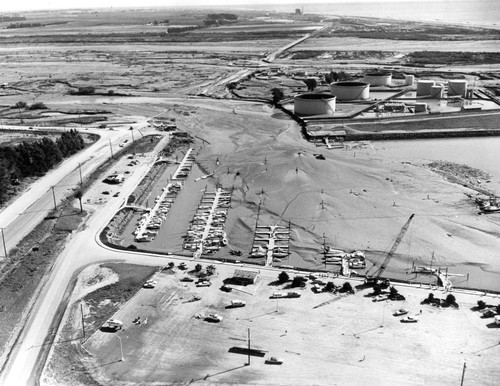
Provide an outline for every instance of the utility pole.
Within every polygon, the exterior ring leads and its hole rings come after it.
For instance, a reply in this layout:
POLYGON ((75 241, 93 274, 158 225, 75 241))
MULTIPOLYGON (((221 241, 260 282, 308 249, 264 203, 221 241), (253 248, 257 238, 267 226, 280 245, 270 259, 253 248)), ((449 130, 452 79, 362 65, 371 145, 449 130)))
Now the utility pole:
POLYGON ((83 186, 82 172, 81 169, 81 163, 79 163, 79 169, 80 181, 80 185, 83 186))
POLYGON ((111 139, 109 139, 110 150, 111 152, 111 157, 114 158, 112 146, 111 139))
POLYGON ((51 187, 52 191, 54 204, 54 210, 58 209, 57 208, 57 206, 55 194, 54 186, 51 187))
POLYGON ((464 382, 464 378, 466 369, 466 362, 464 361, 463 369, 462 373, 461 382, 461 386, 463 386, 464 382))
POLYGON ((9 258, 8 257, 6 246, 4 234, 4 229, 6 228, 0 228, 2 235, 2 239, 4 252, 5 258, 9 258))
POLYGON ((251 357, 250 354, 250 328, 248 328, 248 362, 247 364, 249 367, 251 359, 249 358, 251 357))
POLYGON ((125 361, 123 351, 122 340, 120 336, 119 335, 115 335, 119 340, 120 344, 121 360, 123 363, 124 359, 125 361))

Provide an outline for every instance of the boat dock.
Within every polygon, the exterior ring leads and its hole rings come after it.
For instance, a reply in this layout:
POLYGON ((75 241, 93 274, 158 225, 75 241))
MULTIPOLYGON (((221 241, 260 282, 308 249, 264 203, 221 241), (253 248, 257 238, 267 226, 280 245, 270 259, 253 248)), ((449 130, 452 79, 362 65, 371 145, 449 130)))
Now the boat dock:
POLYGON ((179 192, 182 187, 181 182, 176 182, 174 183, 169 183, 163 190, 160 196, 155 198, 155 204, 152 209, 144 208, 150 212, 144 214, 139 221, 134 233, 135 237, 135 241, 143 242, 144 241, 151 241, 155 238, 162 223, 165 219, 179 192))
POLYGON ((195 157, 193 154, 194 150, 195 149, 189 148, 186 153, 175 172, 171 178, 173 180, 182 180, 180 181, 187 179, 187 178, 192 167, 195 161, 195 157))
POLYGON ((271 267, 274 261, 281 261, 278 259, 288 257, 290 253, 290 248, 289 244, 290 240, 290 228, 276 225, 262 226, 257 225, 254 233, 254 237, 252 249, 250 256, 255 258, 264 257, 266 258, 265 266, 271 267))
POLYGON ((186 238, 184 244, 183 248, 194 252, 194 258, 200 258, 202 254, 216 253, 222 246, 227 245, 227 237, 224 228, 231 199, 232 191, 218 187, 215 192, 204 192, 197 210, 194 216, 186 238))

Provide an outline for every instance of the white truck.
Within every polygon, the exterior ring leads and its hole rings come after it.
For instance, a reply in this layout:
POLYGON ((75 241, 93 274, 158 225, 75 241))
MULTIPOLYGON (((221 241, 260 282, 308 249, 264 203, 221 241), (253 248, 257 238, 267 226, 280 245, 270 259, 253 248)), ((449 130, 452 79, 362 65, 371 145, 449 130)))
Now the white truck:
POLYGON ((231 308, 244 307, 246 304, 246 302, 241 300, 232 300, 229 306, 229 308, 231 308))

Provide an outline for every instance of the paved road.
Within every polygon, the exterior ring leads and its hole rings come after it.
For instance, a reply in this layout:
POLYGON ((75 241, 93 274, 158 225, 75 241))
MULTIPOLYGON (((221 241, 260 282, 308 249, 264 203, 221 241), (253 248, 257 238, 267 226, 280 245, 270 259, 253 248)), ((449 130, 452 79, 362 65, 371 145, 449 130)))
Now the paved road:
MULTIPOLYGON (((145 265, 163 265, 166 258, 148 254, 112 250, 103 246, 98 239, 98 234, 107 224, 122 204, 122 198, 111 197, 109 202, 101 208, 87 221, 86 226, 74 234, 58 258, 39 294, 35 307, 30 314, 17 345, 12 349, 10 356, 0 377, 0 385, 5 386, 31 385, 37 381, 35 367, 53 320, 74 275, 86 266, 93 263, 116 261, 145 265)), ((24 196, 0 214, 0 226, 6 226, 7 245, 12 247, 15 232, 27 233, 26 224, 36 225, 36 218, 43 218, 51 206, 52 192, 46 190, 49 185, 76 185, 79 180, 79 173, 74 172, 80 162, 85 164, 83 172, 88 173, 100 160, 104 161, 108 156, 109 139, 115 147, 130 135, 126 130, 117 130, 116 137, 112 131, 84 153, 65 162, 63 166, 50 173, 35 187, 30 188, 34 192, 24 196), (22 216, 32 216, 32 222, 18 217, 26 208, 28 213, 22 216), (28 210, 35 204, 41 211, 28 210), (35 198, 41 193, 40 204, 35 198), (90 162, 83 162, 88 158, 92 158, 90 162), (15 216, 11 221, 8 216, 15 216)), ((152 166, 145 163, 137 168, 125 181, 121 189, 122 196, 130 194, 152 166)), ((228 82, 236 80, 250 71, 245 69, 215 82, 207 91, 212 90, 228 82)), ((166 136, 156 147, 153 153, 158 153, 168 140, 166 136)), ((62 197, 68 190, 57 190, 56 199, 62 197)), ((211 261, 210 264, 221 264, 211 261)))
MULTIPOLYGON (((82 132, 91 132, 102 136, 98 141, 86 149, 63 161, 59 167, 51 171, 31 185, 25 193, 0 212, 0 228, 4 228, 4 235, 8 251, 15 247, 27 234, 33 230, 54 207, 54 197, 58 205, 64 198, 72 194, 80 182, 80 164, 83 179, 95 170, 111 156, 111 148, 116 152, 120 149, 119 145, 127 139, 127 147, 131 142, 131 136, 128 126, 119 130, 82 130, 82 132)), ((0 257, 4 254, 2 245, 0 249, 0 257)), ((67 129, 56 128, 62 131, 67 129)), ((14 129, 19 130, 19 126, 14 129)))
MULTIPOLYGON (((31 313, 18 344, 14 347, 9 360, 0 378, 0 385, 7 386, 29 385, 35 383, 30 378, 38 357, 42 349, 45 338, 49 333, 49 329, 54 318, 58 307, 61 302, 74 274, 87 265, 98 262, 118 260, 132 263, 150 265, 161 265, 164 258, 145 255, 129 254, 125 252, 105 248, 98 242, 98 234, 107 224, 122 204, 124 199, 111 197, 107 204, 94 214, 83 229, 74 234, 57 260, 48 279, 39 296, 39 301, 31 313)), ((127 178, 121 188, 122 196, 130 194, 151 167, 151 163, 143 163, 127 178)), ((169 137, 165 137, 156 147, 153 153, 157 154, 167 143, 169 137)))

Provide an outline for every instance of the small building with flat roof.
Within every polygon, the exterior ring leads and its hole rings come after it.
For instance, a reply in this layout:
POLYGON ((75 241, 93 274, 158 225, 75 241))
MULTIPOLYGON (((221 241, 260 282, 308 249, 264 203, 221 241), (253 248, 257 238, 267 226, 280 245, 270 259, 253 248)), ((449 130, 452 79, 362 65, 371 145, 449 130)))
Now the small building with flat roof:
POLYGON ((258 271, 253 271, 238 269, 236 269, 232 278, 231 277, 231 282, 235 284, 245 285, 254 284, 256 280, 258 275, 258 271))

